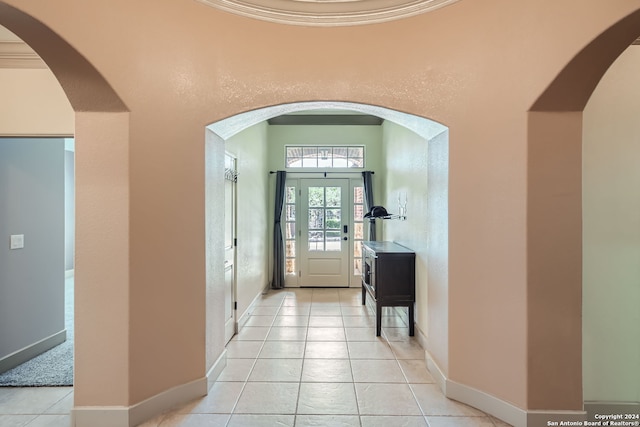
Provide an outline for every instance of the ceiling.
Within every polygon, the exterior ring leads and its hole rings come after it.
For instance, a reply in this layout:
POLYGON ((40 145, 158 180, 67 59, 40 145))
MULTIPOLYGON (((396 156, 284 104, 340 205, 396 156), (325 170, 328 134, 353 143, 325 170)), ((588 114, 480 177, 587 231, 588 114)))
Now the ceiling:
POLYGON ((326 110, 318 109, 320 110, 305 111, 280 115, 267 120, 269 125, 340 125, 363 126, 380 126, 384 120, 378 116, 350 111, 326 110))

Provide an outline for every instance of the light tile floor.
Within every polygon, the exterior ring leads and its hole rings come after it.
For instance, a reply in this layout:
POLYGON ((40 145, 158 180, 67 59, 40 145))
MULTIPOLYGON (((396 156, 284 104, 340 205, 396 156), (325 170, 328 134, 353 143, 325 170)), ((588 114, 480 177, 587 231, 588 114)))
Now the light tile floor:
MULTIPOLYGON (((262 297, 243 328, 227 346, 227 365, 206 396, 146 422, 140 427, 295 427, 427 427, 504 427, 508 425, 480 411, 444 397, 425 367, 424 352, 415 338, 408 336, 405 311, 391 308, 384 309, 382 337, 375 337, 375 316, 368 307, 362 306, 360 289, 324 289, 317 288, 273 291, 262 297)), ((20 388, 16 389, 0 389, 0 427, 68 427, 73 395, 72 388, 20 388)))

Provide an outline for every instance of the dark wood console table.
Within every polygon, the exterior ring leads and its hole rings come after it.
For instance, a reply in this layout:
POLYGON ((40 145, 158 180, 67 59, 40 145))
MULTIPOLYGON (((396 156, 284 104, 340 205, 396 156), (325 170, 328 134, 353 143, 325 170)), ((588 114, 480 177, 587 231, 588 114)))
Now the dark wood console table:
POLYGON ((366 305, 366 298, 367 292, 376 304, 376 336, 381 336, 381 314, 383 306, 404 306, 408 307, 409 336, 414 336, 415 275, 415 251, 393 242, 377 241, 362 241, 362 304, 366 305))

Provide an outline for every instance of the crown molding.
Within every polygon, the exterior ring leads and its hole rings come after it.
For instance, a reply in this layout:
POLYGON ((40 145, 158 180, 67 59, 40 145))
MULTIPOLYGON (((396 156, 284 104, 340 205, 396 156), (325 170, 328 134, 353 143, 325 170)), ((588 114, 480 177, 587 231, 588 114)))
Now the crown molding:
POLYGON ((47 66, 37 54, 25 43, 21 41, 12 41, 0 40, 0 68, 36 69, 48 68, 47 66))
POLYGON ((279 23, 307 26, 341 26, 360 25, 384 22, 411 16, 431 11, 456 2, 460 0, 347 0, 335 1, 271 0, 195 0, 208 5, 229 12, 243 16, 279 23))

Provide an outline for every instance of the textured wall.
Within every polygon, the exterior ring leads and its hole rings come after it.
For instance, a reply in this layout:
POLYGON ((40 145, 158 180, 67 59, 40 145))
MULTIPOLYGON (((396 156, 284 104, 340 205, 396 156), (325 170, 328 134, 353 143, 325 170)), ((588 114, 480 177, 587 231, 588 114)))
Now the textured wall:
POLYGON ((74 114, 70 104, 55 77, 48 69, 0 69, 0 130, 0 135, 21 136, 74 136, 74 114))
POLYGON ((206 294, 204 125, 238 113, 280 103, 325 100, 348 101, 383 106, 435 120, 449 127, 449 342, 442 356, 449 359, 449 373, 455 381, 527 409, 581 409, 580 353, 581 326, 580 235, 580 156, 574 145, 580 139, 581 101, 624 44, 638 37, 638 15, 607 32, 608 28, 640 8, 640 0, 583 1, 461 1, 427 14, 382 24, 349 27, 315 28, 273 24, 232 15, 195 2, 176 0, 123 2, 64 0, 54 3, 35 0, 3 0, 0 4, 0 21, 30 44, 52 68, 75 109, 87 120, 77 126, 77 283, 87 282, 77 301, 84 326, 77 328, 76 347, 81 380, 75 391, 75 405, 99 406, 130 405, 204 375, 206 294), (568 115, 527 115, 533 104, 544 111, 573 110, 568 115), (126 111, 111 121, 93 112, 126 111), (96 350, 103 346, 113 349, 108 358, 96 350))

